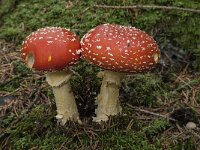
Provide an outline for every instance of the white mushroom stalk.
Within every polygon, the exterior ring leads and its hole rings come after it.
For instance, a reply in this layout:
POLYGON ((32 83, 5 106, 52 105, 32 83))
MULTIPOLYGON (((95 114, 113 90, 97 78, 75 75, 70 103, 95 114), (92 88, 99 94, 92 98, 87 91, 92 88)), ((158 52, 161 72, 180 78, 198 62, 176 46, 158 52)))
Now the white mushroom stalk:
POLYGON ((72 75, 73 74, 69 71, 62 71, 58 72, 54 72, 48 73, 46 75, 46 80, 51 87, 52 87, 55 99, 57 109, 57 113, 56 117, 61 124, 63 125, 69 120, 79 121, 80 123, 79 116, 79 115, 77 107, 73 93, 69 81, 72 75))
POLYGON ((155 67, 159 60, 160 54, 158 47, 155 41, 147 34, 139 29, 133 27, 119 26, 121 25, 104 24, 96 27, 85 34, 81 40, 82 54, 83 59, 89 60, 91 64, 96 65, 106 70, 99 75, 103 78, 100 93, 97 98, 97 103, 96 116, 93 120, 97 122, 103 121, 107 121, 109 116, 117 115, 117 114, 121 113, 121 109, 119 99, 119 88, 121 85, 121 80, 124 74, 121 73, 138 73, 147 71, 155 67))
POLYGON ((28 36, 23 44, 21 49, 22 57, 25 61, 28 67, 40 71, 46 71, 46 80, 51 87, 53 88, 53 92, 55 97, 55 101, 57 109, 57 113, 56 117, 59 123, 63 125, 69 120, 77 121, 77 122, 81 123, 79 119, 79 115, 75 99, 69 81, 72 74, 69 70, 68 67, 77 63, 80 57, 80 54, 77 54, 77 51, 80 51, 80 43, 76 35, 71 32, 67 29, 58 27, 48 27, 46 28, 42 28, 32 33, 28 36))
POLYGON ((104 72, 99 72, 98 77, 103 78, 101 88, 100 93, 97 98, 97 100, 96 102, 98 106, 96 110, 95 111, 96 117, 93 118, 94 121, 97 122, 103 121, 107 121, 109 116, 113 116, 118 114, 121 113, 122 109, 120 105, 119 96, 119 88, 121 85, 121 80, 123 76, 123 74, 111 71, 102 71, 104 72))

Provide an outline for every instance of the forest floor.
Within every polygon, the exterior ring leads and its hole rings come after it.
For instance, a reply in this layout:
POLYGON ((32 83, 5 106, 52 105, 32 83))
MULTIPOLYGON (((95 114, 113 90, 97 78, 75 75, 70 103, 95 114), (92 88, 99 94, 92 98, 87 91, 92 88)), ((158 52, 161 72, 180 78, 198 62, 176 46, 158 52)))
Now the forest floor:
MULTIPOLYGON (((198 40, 199 36, 197 19, 199 15, 188 13, 177 14, 183 19, 179 23, 176 28, 165 24, 164 19, 177 19, 176 12, 170 14, 162 13, 160 14, 156 11, 144 13, 128 10, 106 10, 98 8, 93 9, 89 8, 96 3, 111 5, 130 5, 130 1, 118 1, 114 2, 98 1, 81 2, 77 0, 67 2, 63 0, 57 2, 53 0, 49 0, 45 3, 38 0, 31 1, 6 1, 2 0, 0 15, 3 22, 0 22, 0 134, 0 149, 82 149, 84 150, 89 149, 133 149, 150 150, 165 149, 196 150, 200 149, 200 73, 198 57, 200 54, 198 40), (123 109, 121 115, 110 117, 108 122, 94 123, 92 119, 96 107, 95 100, 98 94, 101 83, 101 79, 97 78, 96 76, 100 69, 91 65, 87 62, 83 61, 73 67, 74 75, 70 81, 73 89, 81 118, 83 123, 79 124, 72 122, 67 122, 65 126, 59 125, 55 119, 56 109, 54 98, 51 87, 45 82, 45 74, 41 72, 34 72, 27 68, 20 57, 19 49, 22 42, 27 35, 38 28, 46 26, 57 26, 70 27, 80 37, 91 28, 99 24, 108 22, 129 25, 135 25, 146 31, 154 37, 158 43, 162 54, 162 58, 156 69, 150 72, 142 74, 132 74, 128 75, 123 79, 120 91, 120 101, 123 109), (197 126, 193 129, 187 128, 188 122, 192 122, 197 126), (179 38, 179 32, 187 29, 188 33, 179 38), (189 31, 188 18, 193 19, 190 23, 194 23, 189 31), (137 19, 140 14, 144 15, 143 20, 137 19), (136 21, 132 20, 134 15, 136 21), (162 32, 164 28, 167 32, 162 32), (184 45, 186 40, 188 44, 184 45)), ((181 4, 166 0, 159 4, 164 6, 165 2, 173 3, 170 5, 189 7, 196 9, 200 7, 193 1, 189 4, 184 1, 181 4)), ((149 1, 150 4, 155 4, 154 1, 149 1)))

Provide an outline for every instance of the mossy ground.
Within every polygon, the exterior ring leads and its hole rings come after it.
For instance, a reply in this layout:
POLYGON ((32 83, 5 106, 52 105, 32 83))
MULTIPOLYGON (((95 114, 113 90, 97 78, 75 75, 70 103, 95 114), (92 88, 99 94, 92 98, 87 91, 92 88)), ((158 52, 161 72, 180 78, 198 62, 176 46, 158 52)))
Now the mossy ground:
POLYGON ((196 9, 200 9, 200 5, 198 0, 163 0, 159 1, 153 0, 137 0, 133 1, 129 0, 113 0, 81 1, 77 0, 71 1, 59 0, 61 1, 51 0, 44 1, 36 0, 0 0, 0 51, 0 104, 3 103, 0 107, 0 149, 7 149, 100 149, 140 149, 144 150, 155 149, 186 149, 188 150, 199 149, 200 135, 199 123, 200 111, 200 51, 199 47, 200 33, 200 21, 199 14, 187 12, 158 10, 107 9, 94 7, 95 4, 116 5, 128 5, 143 4, 185 7, 196 9), (67 123, 64 127, 59 126, 54 118, 56 111, 54 99, 51 88, 46 84, 44 74, 37 72, 33 72, 27 68, 21 61, 19 54, 19 48, 24 38, 33 31, 40 27, 51 26, 59 26, 69 28, 81 38, 88 30, 102 23, 113 23, 134 26, 140 28, 153 36, 159 44, 162 54, 162 60, 157 69, 147 74, 133 75, 127 75, 122 84, 120 91, 120 99, 123 109, 121 116, 111 117, 107 123, 97 124, 92 122, 95 106, 94 102, 100 88, 101 80, 96 77, 99 68, 90 65, 88 62, 82 61, 73 68, 75 74, 71 81, 72 87, 75 94, 79 110, 83 124, 79 125, 72 122, 67 123), (156 115, 152 115, 141 110, 147 110, 154 113, 166 115, 171 113, 178 108, 186 108, 193 112, 184 116, 177 115, 181 121, 174 123, 156 115), (184 120, 196 122, 198 128, 192 131, 186 129, 184 120))

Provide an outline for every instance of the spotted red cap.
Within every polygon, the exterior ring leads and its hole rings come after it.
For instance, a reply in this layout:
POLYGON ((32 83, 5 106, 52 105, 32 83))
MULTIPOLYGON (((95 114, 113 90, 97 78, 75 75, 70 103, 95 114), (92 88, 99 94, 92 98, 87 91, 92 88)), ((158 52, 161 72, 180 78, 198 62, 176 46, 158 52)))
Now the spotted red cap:
POLYGON ((85 34, 81 40, 82 54, 83 59, 89 60, 93 64, 105 69, 110 70, 121 72, 140 72, 144 71, 149 70, 154 67, 158 62, 160 56, 160 52, 156 43, 153 38, 144 32, 139 29, 133 27, 129 27, 111 24, 104 24, 98 26, 91 30, 86 34, 85 34))
POLYGON ((67 29, 59 27, 45 27, 47 28, 42 28, 30 34, 25 40, 22 45, 21 50, 21 57, 26 61, 30 56, 32 59, 32 63, 30 67, 32 68, 32 67, 36 69, 37 70, 47 71, 56 70, 62 70, 73 64, 77 63, 80 57, 80 42, 77 36, 67 29))

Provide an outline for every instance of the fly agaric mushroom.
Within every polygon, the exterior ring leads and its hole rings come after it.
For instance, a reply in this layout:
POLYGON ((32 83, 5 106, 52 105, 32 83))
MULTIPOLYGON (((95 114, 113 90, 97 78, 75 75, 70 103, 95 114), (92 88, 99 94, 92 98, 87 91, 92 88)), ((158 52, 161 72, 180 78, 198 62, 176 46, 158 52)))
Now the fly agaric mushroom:
POLYGON ((158 47, 155 41, 147 34, 139 29, 133 27, 129 27, 111 24, 104 24, 96 27, 85 34, 81 40, 82 54, 83 59, 89 60, 93 64, 105 69, 105 71, 98 74, 99 76, 103 78, 100 93, 97 98, 97 102, 98 108, 95 110, 96 116, 93 120, 97 122, 104 121, 108 121, 108 116, 115 115, 121 112, 121 109, 119 101, 119 89, 121 82, 124 73, 138 73, 142 72, 147 71, 155 67, 159 60, 160 54, 158 47))
POLYGON ((80 42, 77 36, 67 29, 58 27, 48 27, 39 29, 35 32, 31 33, 25 40, 22 45, 21 50, 21 56, 25 61, 28 67, 40 71, 46 71, 46 80, 50 86, 52 86, 56 104, 57 108, 57 115, 56 117, 63 126, 67 120, 72 120, 79 121, 79 115, 76 104, 75 99, 70 86, 69 80, 72 75, 68 68, 68 67, 73 65, 77 63, 80 57, 80 54, 76 52, 80 52, 80 42))

